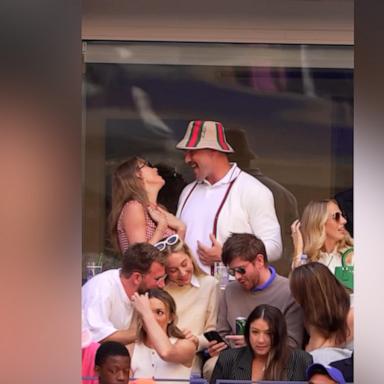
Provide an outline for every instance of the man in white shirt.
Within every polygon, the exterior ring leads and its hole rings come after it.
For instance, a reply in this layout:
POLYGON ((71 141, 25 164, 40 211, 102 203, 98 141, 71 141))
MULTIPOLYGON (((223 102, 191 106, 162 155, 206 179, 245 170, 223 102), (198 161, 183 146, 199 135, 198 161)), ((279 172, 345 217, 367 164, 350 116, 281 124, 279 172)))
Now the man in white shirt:
POLYGON ((270 190, 255 178, 242 171, 235 163, 231 164, 228 159, 227 154, 233 152, 232 147, 226 141, 224 129, 221 123, 210 121, 190 121, 185 136, 175 147, 185 151, 185 162, 192 167, 197 181, 185 186, 179 200, 177 215, 187 226, 185 240, 192 250, 198 264, 205 272, 212 272, 211 268, 215 262, 221 262, 221 246, 230 234, 236 232, 251 233, 262 239, 266 247, 268 259, 274 261, 280 258, 282 250, 281 233, 274 206, 273 196, 270 190))
POLYGON ((123 255, 122 268, 108 270, 95 276, 82 287, 82 307, 85 325, 90 331, 95 342, 117 341, 126 345, 134 341, 136 337, 136 328, 131 326, 133 315, 133 307, 130 299, 135 292, 143 293, 150 288, 163 288, 165 276, 164 259, 159 250, 149 243, 137 243, 130 246, 123 255))

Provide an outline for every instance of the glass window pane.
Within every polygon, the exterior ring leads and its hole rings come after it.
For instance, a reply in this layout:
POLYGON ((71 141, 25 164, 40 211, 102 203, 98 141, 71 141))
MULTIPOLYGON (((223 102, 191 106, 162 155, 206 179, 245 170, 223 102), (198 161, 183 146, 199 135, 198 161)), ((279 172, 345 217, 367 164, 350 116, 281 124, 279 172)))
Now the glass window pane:
POLYGON ((129 156, 139 155, 156 164, 160 163, 176 171, 182 179, 179 184, 172 183, 172 172, 159 197, 171 210, 175 209, 181 184, 193 180, 193 174, 184 163, 182 152, 175 149, 175 144, 181 139, 190 120, 203 119, 220 121, 228 131, 228 141, 237 149, 232 159, 267 185, 273 192, 280 211, 284 245, 284 256, 277 266, 282 275, 288 273, 292 247, 289 224, 311 199, 329 198, 340 192, 351 189, 353 182, 353 48, 348 46, 184 43, 125 43, 87 43, 85 51, 86 64, 85 85, 84 232, 84 252, 109 255, 106 267, 112 266, 115 259, 107 241, 106 220, 110 206, 110 179, 112 168, 129 156))

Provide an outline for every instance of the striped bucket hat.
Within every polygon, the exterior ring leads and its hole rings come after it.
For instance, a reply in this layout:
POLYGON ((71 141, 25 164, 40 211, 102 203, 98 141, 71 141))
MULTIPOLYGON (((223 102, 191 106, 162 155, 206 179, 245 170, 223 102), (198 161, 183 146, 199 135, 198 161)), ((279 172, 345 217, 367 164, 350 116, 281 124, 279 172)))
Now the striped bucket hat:
POLYGON ((206 121, 197 120, 189 122, 186 133, 184 137, 176 146, 176 148, 185 150, 202 149, 213 149, 222 152, 230 153, 234 152, 233 148, 227 143, 225 136, 224 128, 221 123, 213 121, 206 121))

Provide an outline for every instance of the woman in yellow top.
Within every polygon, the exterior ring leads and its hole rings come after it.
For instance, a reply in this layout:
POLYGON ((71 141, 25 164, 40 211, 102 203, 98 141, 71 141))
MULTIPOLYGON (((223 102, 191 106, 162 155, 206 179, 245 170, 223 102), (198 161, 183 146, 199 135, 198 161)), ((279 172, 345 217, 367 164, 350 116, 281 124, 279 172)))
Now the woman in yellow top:
MULTIPOLYGON (((218 308, 218 284, 215 278, 204 273, 196 264, 189 248, 181 239, 174 235, 155 245, 166 256, 166 271, 167 275, 166 284, 164 289, 174 298, 177 308, 178 324, 181 328, 190 330, 197 338, 199 352, 208 347, 208 342, 204 335, 204 332, 216 329, 217 314, 218 308)), ((196 357, 193 367, 193 373, 201 373, 201 359, 196 357)))

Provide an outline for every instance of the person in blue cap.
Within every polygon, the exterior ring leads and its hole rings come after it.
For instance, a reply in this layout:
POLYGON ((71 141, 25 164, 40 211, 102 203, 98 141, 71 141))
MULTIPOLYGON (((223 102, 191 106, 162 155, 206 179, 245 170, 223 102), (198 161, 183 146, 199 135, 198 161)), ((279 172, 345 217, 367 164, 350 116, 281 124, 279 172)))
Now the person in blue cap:
POLYGON ((315 363, 308 367, 307 372, 307 376, 308 384, 346 384, 344 377, 340 370, 336 368, 326 365, 315 363))

